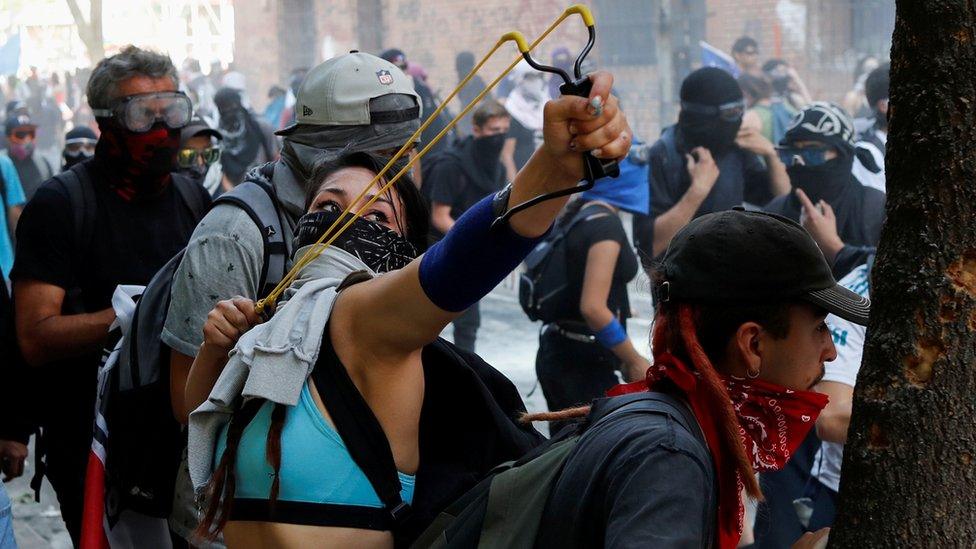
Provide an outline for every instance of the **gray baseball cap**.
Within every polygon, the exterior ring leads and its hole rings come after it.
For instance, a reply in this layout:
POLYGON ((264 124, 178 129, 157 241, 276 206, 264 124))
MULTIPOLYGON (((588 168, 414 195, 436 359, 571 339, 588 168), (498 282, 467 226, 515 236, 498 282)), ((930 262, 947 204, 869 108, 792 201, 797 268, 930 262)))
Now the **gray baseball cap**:
POLYGON ((412 80, 393 64, 371 54, 355 51, 322 62, 309 71, 299 88, 295 105, 296 123, 275 133, 282 136, 291 135, 299 125, 348 126, 397 123, 418 119, 422 115, 420 98, 415 91, 412 80), (374 102, 371 109, 371 100, 394 94, 397 100, 391 102, 398 107, 390 108, 391 101, 374 102))

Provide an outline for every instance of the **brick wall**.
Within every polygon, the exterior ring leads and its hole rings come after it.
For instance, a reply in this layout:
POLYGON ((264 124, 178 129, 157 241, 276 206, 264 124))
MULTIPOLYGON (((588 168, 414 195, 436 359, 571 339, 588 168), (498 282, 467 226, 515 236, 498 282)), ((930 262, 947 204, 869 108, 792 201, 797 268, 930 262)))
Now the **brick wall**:
MULTIPOLYGON (((453 62, 457 53, 468 49, 480 59, 504 32, 519 29, 531 40, 549 25, 570 2, 566 0, 478 0, 334 0, 312 2, 317 38, 312 47, 317 61, 361 47, 360 42, 399 48, 428 70, 430 87, 445 97, 458 81, 453 62)), ((849 48, 850 32, 845 16, 853 0, 704 0, 706 8, 705 40, 728 51, 736 38, 746 33, 759 40, 763 59, 780 55, 796 66, 816 98, 839 100, 851 84, 851 71, 857 54, 849 48)), ((289 54, 277 51, 280 28, 278 9, 288 0, 248 0, 235 3, 236 63, 248 77, 253 104, 263 106, 267 89, 272 83, 282 83, 293 66, 283 66, 289 54)), ((674 120, 659 120, 660 88, 656 63, 625 67, 609 67, 617 77, 616 86, 637 133, 645 139, 655 139, 661 125, 671 124, 674 120)), ((539 57, 548 61, 552 49, 563 44, 573 50, 585 44, 585 29, 575 16, 551 35, 536 51, 539 57)), ((493 57, 481 74, 489 82, 517 54, 510 44, 493 57)), ((662 0, 648 0, 637 9, 656 10, 662 0)), ((590 56, 597 62, 600 58, 599 47, 590 56)), ((601 15, 596 7, 594 11, 599 30, 601 15)))

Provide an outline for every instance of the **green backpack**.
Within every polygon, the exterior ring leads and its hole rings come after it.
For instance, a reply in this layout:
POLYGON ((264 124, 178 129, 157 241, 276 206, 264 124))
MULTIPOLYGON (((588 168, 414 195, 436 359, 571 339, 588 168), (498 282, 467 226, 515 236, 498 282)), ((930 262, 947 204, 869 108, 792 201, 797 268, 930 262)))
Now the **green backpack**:
POLYGON ((681 417, 676 399, 660 393, 642 392, 617 397, 596 400, 590 415, 574 429, 566 428, 554 438, 518 460, 504 463, 492 470, 486 478, 442 512, 412 546, 413 549, 477 548, 482 549, 530 549, 534 546, 549 495, 567 460, 571 455, 581 437, 588 429, 611 416, 630 413, 650 413, 681 417))

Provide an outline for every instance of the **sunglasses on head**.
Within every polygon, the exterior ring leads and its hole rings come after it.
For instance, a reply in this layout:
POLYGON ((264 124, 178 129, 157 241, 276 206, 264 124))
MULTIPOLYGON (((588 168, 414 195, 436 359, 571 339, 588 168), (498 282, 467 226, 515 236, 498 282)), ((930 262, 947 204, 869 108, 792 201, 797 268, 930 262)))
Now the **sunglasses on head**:
POLYGON ((181 149, 178 153, 177 160, 180 167, 186 168, 191 167, 197 164, 199 158, 202 158, 205 164, 209 166, 216 162, 220 157, 220 148, 211 147, 203 150, 191 149, 181 149))
POLYGON ((815 167, 825 164, 828 160, 827 156, 831 149, 830 147, 813 147, 807 148, 785 147, 777 147, 777 152, 781 161, 786 167, 797 166, 815 167))
POLYGON ((183 92, 157 92, 128 96, 121 99, 110 109, 93 109, 93 114, 97 117, 113 117, 126 129, 135 133, 144 133, 150 130, 157 122, 161 122, 170 129, 180 129, 187 125, 192 115, 192 104, 190 100, 183 92))
POLYGON ((715 106, 682 101, 681 104, 681 109, 687 112, 712 116, 716 116, 727 122, 735 122, 741 120, 745 111, 745 104, 743 100, 740 100, 715 106))

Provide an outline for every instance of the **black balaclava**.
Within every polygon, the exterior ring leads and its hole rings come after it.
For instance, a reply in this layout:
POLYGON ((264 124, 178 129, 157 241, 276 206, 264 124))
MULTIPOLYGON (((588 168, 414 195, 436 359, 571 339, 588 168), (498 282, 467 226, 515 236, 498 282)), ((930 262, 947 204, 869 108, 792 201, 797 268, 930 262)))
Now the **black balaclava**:
MULTIPOLYGON (((687 151, 700 146, 709 149, 713 156, 720 156, 732 148, 742 122, 741 118, 736 121, 726 121, 721 119, 718 114, 712 115, 683 111, 679 113, 678 127, 684 147, 687 151)), ((684 102, 717 107, 721 105, 743 100, 743 94, 736 80, 728 73, 720 69, 712 67, 704 67, 693 72, 683 81, 680 92, 680 100, 684 102)))
POLYGON ((253 165, 262 144, 263 136, 261 128, 244 107, 240 91, 225 87, 217 91, 213 99, 219 114, 219 127, 224 137, 222 156, 222 165, 224 172, 234 184, 241 181, 247 169, 253 165))
POLYGON ((836 207, 835 202, 849 185, 853 184, 851 172, 855 155, 853 122, 840 106, 826 102, 815 102, 806 107, 796 115, 784 136, 781 144, 788 147, 797 142, 804 141, 815 141, 834 148, 838 153, 837 157, 819 166, 787 166, 792 186, 803 190, 814 203, 823 200, 836 207))

